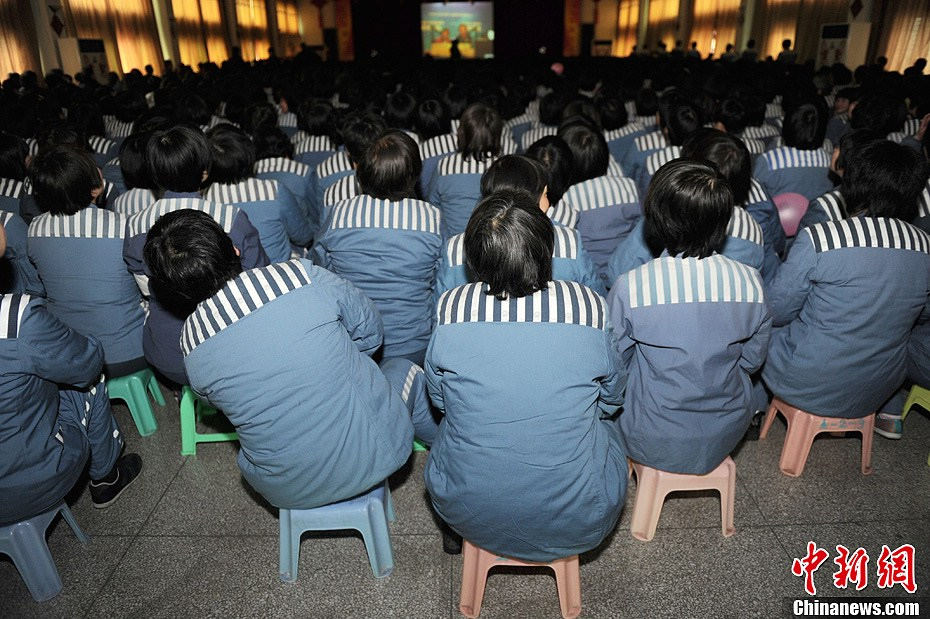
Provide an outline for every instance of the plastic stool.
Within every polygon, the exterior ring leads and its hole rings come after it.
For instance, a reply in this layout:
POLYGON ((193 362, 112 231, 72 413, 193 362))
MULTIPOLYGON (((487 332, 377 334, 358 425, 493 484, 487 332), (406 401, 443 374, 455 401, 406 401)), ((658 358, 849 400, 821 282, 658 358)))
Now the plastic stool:
POLYGON ((429 451, 428 447, 427 447, 417 439, 414 439, 413 444, 413 452, 425 452, 429 451))
POLYGON ((39 602, 47 601, 59 594, 62 588, 62 583, 45 538, 46 530, 59 511, 80 542, 86 543, 89 539, 81 530, 66 503, 63 502, 53 509, 23 521, 0 528, 0 553, 10 556, 34 599, 39 602))
POLYGON ((666 495, 674 491, 692 491, 713 489, 719 491, 721 504, 721 526, 723 536, 728 537, 735 533, 734 516, 736 467, 731 457, 727 456, 719 466, 707 474, 699 475, 673 473, 656 469, 631 461, 637 480, 637 491, 631 523, 631 532, 633 537, 642 541, 649 541, 653 539, 666 495))
POLYGON ((238 440, 237 432, 217 433, 198 433, 196 429, 197 422, 204 416, 218 414, 217 410, 199 397, 187 386, 183 386, 181 394, 180 410, 181 438, 182 443, 181 450, 181 455, 196 455, 197 449, 196 444, 200 442, 221 442, 238 440))
MULTIPOLYGON (((902 423, 913 406, 917 405, 930 413, 930 390, 917 385, 914 385, 911 389, 909 395, 902 412, 902 423)), ((930 466, 930 456, 928 456, 927 464, 930 466)))
POLYGON ((158 426, 149 400, 148 395, 160 406, 165 406, 165 401, 152 369, 147 368, 131 374, 107 380, 108 393, 111 400, 123 400, 127 405, 140 435, 147 436, 155 432, 158 426))
POLYGON ((548 562, 530 562, 498 556, 473 544, 467 540, 463 540, 463 568, 459 610, 465 617, 474 618, 479 616, 484 594, 488 572, 493 567, 501 566, 524 567, 547 567, 552 569, 555 573, 562 616, 567 619, 577 617, 581 610, 580 576, 578 554, 548 562))
POLYGON ((388 522, 396 520, 389 488, 386 481, 369 491, 352 499, 304 510, 279 508, 279 573, 282 581, 293 582, 297 579, 301 534, 306 531, 324 531, 353 529, 361 532, 374 576, 378 578, 386 577, 392 572, 394 565, 388 522))
POLYGON ((781 471, 788 476, 797 477, 802 474, 815 436, 823 432, 860 432, 862 436, 861 461, 861 472, 865 475, 871 474, 871 457, 875 412, 863 418, 852 419, 818 416, 792 406, 776 397, 772 401, 768 409, 760 434, 760 439, 765 439, 777 412, 781 412, 788 424, 788 428, 779 463, 781 471))

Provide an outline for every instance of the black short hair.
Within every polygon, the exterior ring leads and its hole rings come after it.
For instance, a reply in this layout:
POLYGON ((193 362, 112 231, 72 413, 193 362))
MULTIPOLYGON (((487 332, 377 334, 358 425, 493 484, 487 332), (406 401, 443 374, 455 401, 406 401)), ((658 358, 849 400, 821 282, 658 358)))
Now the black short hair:
POLYGON ((644 218, 644 235, 647 245, 654 256, 659 256, 665 249, 671 256, 677 256, 705 258, 720 250, 725 242, 727 226, 733 210, 733 196, 728 184, 709 163, 685 159, 677 159, 664 164, 653 177, 643 204, 644 218))
POLYGON ((274 106, 270 103, 265 102, 251 105, 247 107, 243 116, 241 126, 247 133, 254 134, 261 130, 275 128, 278 126, 278 114, 274 106))
POLYGON ((462 114, 457 132, 457 142, 458 150, 466 160, 484 161, 488 156, 495 157, 501 152, 501 137, 503 126, 503 122, 499 114, 491 107, 482 103, 477 103, 469 106, 462 114))
POLYGON ((181 125, 168 130, 154 133, 148 142, 146 156, 150 167, 152 180, 161 191, 188 192, 198 191, 202 184, 204 171, 209 173, 212 163, 212 153, 208 142, 203 132, 198 129, 181 125))
POLYGON ((545 125, 552 126, 557 126, 561 121, 564 109, 568 102, 567 96, 559 92, 552 92, 545 95, 540 101, 538 109, 539 122, 545 125))
POLYGON ((752 165, 751 155, 742 140, 732 135, 711 128, 701 128, 688 139, 682 149, 680 156, 711 163, 728 183, 733 194, 733 200, 735 205, 745 205, 748 199, 751 185, 752 165))
POLYGON ((406 129, 410 130, 414 128, 414 117, 417 107, 417 101, 413 96, 404 91, 399 91, 389 96, 386 102, 384 111, 385 121, 389 128, 398 129, 406 129))
POLYGON ((268 158, 278 157, 283 158, 292 159, 294 155, 294 145, 283 131, 276 126, 274 127, 263 126, 252 135, 252 140, 255 150, 255 156, 257 160, 268 158))
POLYGON ((87 137, 80 128, 73 124, 61 122, 49 125, 38 132, 37 137, 38 151, 45 150, 57 146, 72 146, 88 153, 92 153, 87 137))
POLYGON ((886 137, 879 132, 868 129, 854 129, 843 135, 836 147, 840 148, 836 163, 836 167, 841 170, 845 170, 848 166, 848 162, 858 157, 861 151, 866 145, 878 140, 882 140, 886 137))
POLYGON ((375 198, 395 201, 416 197, 416 187, 422 168, 418 145, 409 135, 399 130, 389 130, 373 142, 367 150, 359 163, 356 174, 362 192, 375 198))
POLYGON ((594 103, 589 99, 576 99, 567 104, 563 110, 560 124, 564 124, 568 120, 579 117, 584 119, 591 124, 593 128, 598 131, 603 131, 600 114, 594 103))
POLYGON ((4 132, 0 132, 0 178, 11 179, 21 181, 25 179, 27 175, 26 161, 29 151, 27 143, 20 137, 4 132))
POLYGON ((906 119, 907 110, 903 100, 886 94, 878 93, 867 93, 858 99, 850 117, 850 126, 855 129, 867 128, 879 132, 884 135, 901 130, 906 119))
POLYGON ((199 126, 203 126, 209 124, 212 116, 212 111, 204 98, 196 94, 191 93, 183 96, 175 107, 175 117, 178 122, 193 124, 199 126))
POLYGON ((786 109, 782 131, 782 136, 786 145, 801 150, 814 150, 822 147, 825 138, 827 121, 827 114, 826 103, 822 97, 817 96, 812 98, 802 98, 795 104, 786 109))
POLYGON ((596 100, 603 130, 610 131, 626 126, 628 122, 628 113, 626 107, 620 99, 613 97, 603 97, 596 100))
POLYGON ((733 97, 723 99, 715 106, 714 121, 723 124, 727 132, 736 135, 741 134, 748 124, 748 113, 746 108, 740 100, 733 97))
POLYGON ((558 136, 564 140, 572 153, 573 165, 573 173, 572 184, 578 183, 605 175, 608 169, 610 155, 606 141, 602 133, 600 133, 580 124, 575 124, 560 128, 558 136))
POLYGON ((527 156, 521 155, 505 155, 494 162, 484 173, 481 178, 481 196, 485 197, 498 191, 515 190, 521 190, 536 196, 537 202, 546 188, 547 180, 547 172, 541 163, 527 156))
POLYGON ((474 279, 488 284, 488 293, 500 299, 526 296, 546 287, 552 276, 552 258, 554 243, 553 224, 539 208, 537 199, 524 191, 501 191, 482 198, 472 214, 464 234, 464 250, 466 269, 474 279))
POLYGON ((382 118, 369 113, 364 115, 354 115, 348 118, 344 124, 341 131, 347 155, 352 163, 357 164, 362 160, 367 149, 387 129, 382 118))
POLYGON ((92 192, 103 185, 101 173, 90 155, 81 149, 67 145, 51 147, 38 153, 31 162, 30 173, 35 201, 41 211, 59 215, 71 215, 89 206, 93 200, 92 192))
POLYGON ((151 172, 146 155, 148 140, 152 137, 150 132, 132 133, 124 139, 119 149, 119 159, 122 178, 127 189, 139 188, 152 190, 156 188, 151 176, 151 172))
POLYGON ((927 162, 912 149, 886 140, 877 140, 863 146, 856 155, 846 161, 841 192, 845 200, 848 213, 879 217, 896 218, 910 223, 918 214, 918 198, 925 187, 930 173, 927 162))
POLYGON ((672 94, 661 99, 659 105, 660 128, 665 129, 668 142, 672 145, 681 146, 687 138, 691 134, 702 126, 700 110, 693 104, 677 94, 672 94))
POLYGON ((335 115, 333 107, 330 103, 324 101, 312 100, 308 100, 300 105, 297 112, 298 128, 310 135, 325 136, 333 138, 335 133, 335 115))
POLYGON ((226 283, 242 272, 241 262, 231 239, 214 219, 204 212, 191 209, 181 209, 167 213, 158 219, 148 233, 142 254, 149 274, 149 285, 160 304, 180 318, 185 318, 191 314, 199 303, 216 294, 226 283))
POLYGON ((228 123, 223 123, 210 129, 206 134, 210 145, 213 160, 208 181, 212 183, 231 184, 238 183, 252 176, 256 156, 255 147, 250 137, 242 130, 228 123))
POLYGON ((439 101, 435 99, 428 99, 421 102, 417 107, 415 117, 415 127, 420 139, 424 141, 437 136, 450 133, 451 129, 451 125, 449 115, 444 105, 439 101))
POLYGON ((634 100, 635 107, 637 116, 643 117, 646 116, 653 116, 658 112, 659 106, 659 99, 657 94, 652 88, 642 88, 637 93, 634 100))
POLYGON ((561 137, 555 136, 547 136, 532 144, 526 151, 526 155, 539 162, 544 168, 546 174, 547 194, 551 205, 556 205, 572 183, 574 176, 574 164, 572 151, 561 137))

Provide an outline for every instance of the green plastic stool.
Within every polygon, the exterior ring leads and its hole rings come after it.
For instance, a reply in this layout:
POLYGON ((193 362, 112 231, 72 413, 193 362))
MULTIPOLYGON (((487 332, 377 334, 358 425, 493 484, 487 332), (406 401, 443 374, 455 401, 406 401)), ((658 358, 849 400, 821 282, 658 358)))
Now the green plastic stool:
POLYGON ((181 394, 180 413, 182 448, 181 446, 181 455, 196 455, 197 449, 196 444, 200 442, 221 442, 238 440, 237 432, 219 433, 198 433, 196 429, 197 422, 204 416, 218 414, 217 410, 199 397, 187 386, 183 386, 181 394))
MULTIPOLYGON (((902 412, 902 423, 911 409, 915 404, 930 412, 930 390, 914 384, 911 390, 902 412)), ((930 456, 928 456, 927 464, 930 466, 930 456)))
POLYGON ((126 376, 108 379, 107 384, 108 393, 111 400, 123 400, 127 404, 140 436, 147 436, 152 434, 157 430, 158 426, 149 400, 148 395, 160 406, 165 406, 165 401, 152 369, 147 368, 126 376))
POLYGON ((417 452, 420 451, 424 452, 428 451, 428 447, 427 447, 418 440, 414 438, 413 445, 413 452, 417 452))

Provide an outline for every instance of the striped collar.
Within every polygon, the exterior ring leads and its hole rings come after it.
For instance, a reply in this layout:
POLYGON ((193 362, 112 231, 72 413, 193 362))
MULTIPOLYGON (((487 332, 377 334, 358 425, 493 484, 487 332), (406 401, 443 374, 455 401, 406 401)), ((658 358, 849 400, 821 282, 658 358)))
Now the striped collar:
POLYGON ((120 214, 95 207, 90 206, 70 215, 54 215, 50 213, 44 213, 31 220, 27 235, 31 238, 84 238, 107 239, 121 239, 125 238, 126 218, 120 214))
POLYGON ((24 313, 31 300, 31 296, 24 294, 2 294, 0 297, 0 339, 14 339, 18 337, 24 313))
POLYGON ((333 207, 330 226, 330 230, 375 228, 413 231, 439 235, 440 217, 439 209, 424 201, 413 199, 394 201, 378 199, 368 195, 360 195, 346 201, 340 202, 333 207))
MULTIPOLYGON (((554 233, 553 258, 577 260, 579 243, 578 233, 570 228, 554 225, 553 229, 554 233)), ((448 267, 459 267, 465 265, 464 250, 464 232, 450 238, 446 243, 445 248, 448 267)))
POLYGON ((812 242, 817 253, 823 253, 833 250, 847 248, 878 248, 906 250, 930 253, 930 236, 918 228, 900 220, 888 218, 875 218, 863 216, 821 223, 805 229, 812 242))
POLYGON ((283 157, 275 157, 258 160, 255 164, 254 169, 255 174, 270 173, 277 173, 281 172, 304 176, 309 172, 308 166, 299 162, 283 157))
POLYGON ((763 287, 757 271, 747 266, 719 255, 714 255, 704 259, 665 256, 653 260, 631 271, 626 275, 630 307, 634 309, 642 307, 685 303, 726 302, 763 303, 763 287))
POLYGON ((607 175, 572 185, 566 192, 562 199, 568 206, 577 211, 585 211, 625 204, 639 203, 639 199, 635 183, 631 179, 612 176, 607 175))
POLYGON ((212 184, 204 196, 206 200, 224 204, 234 204, 264 202, 275 201, 278 196, 278 182, 274 180, 267 180, 255 178, 249 178, 235 184, 222 184, 216 183, 212 184))
POLYGON ((223 229, 229 235, 235 219, 239 212, 237 207, 230 205, 222 205, 199 198, 165 198, 157 201, 148 207, 132 216, 128 220, 128 228, 130 237, 146 234, 160 217, 169 212, 184 209, 198 210, 209 214, 223 229))

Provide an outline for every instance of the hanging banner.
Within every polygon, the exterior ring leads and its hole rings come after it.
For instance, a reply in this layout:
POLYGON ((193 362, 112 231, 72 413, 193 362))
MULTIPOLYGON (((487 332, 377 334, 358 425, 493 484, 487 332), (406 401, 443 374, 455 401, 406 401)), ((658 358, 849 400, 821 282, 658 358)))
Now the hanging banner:
POLYGON ((567 57, 580 56, 581 22, 581 0, 565 0, 564 36, 563 51, 563 55, 567 57))
POLYGON ((335 16, 338 39, 338 57, 340 61, 349 61, 354 60, 354 46, 352 20, 351 5, 350 0, 335 0, 335 16))

